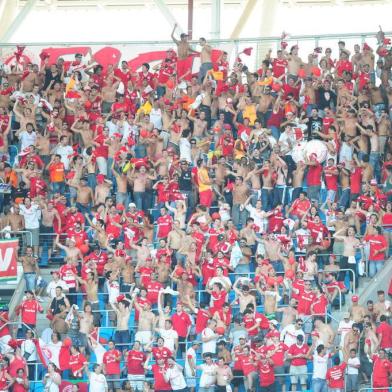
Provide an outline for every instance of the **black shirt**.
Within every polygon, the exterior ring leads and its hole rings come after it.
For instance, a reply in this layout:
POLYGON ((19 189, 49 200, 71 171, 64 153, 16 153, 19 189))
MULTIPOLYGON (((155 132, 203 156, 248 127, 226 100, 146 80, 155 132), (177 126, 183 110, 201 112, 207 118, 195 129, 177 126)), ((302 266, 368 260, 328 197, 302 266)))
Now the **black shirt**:
POLYGON ((312 139, 321 140, 321 137, 313 132, 317 131, 322 132, 323 128, 323 121, 321 117, 317 117, 317 118, 310 117, 309 119, 308 126, 308 140, 314 140, 312 139))
POLYGON ((182 168, 179 176, 178 181, 180 191, 192 191, 192 174, 191 169, 183 170, 182 168))
POLYGON ((329 108, 336 107, 337 101, 337 97, 335 93, 331 90, 325 90, 322 86, 318 91, 318 105, 319 109, 324 110, 324 108, 328 107, 329 108))

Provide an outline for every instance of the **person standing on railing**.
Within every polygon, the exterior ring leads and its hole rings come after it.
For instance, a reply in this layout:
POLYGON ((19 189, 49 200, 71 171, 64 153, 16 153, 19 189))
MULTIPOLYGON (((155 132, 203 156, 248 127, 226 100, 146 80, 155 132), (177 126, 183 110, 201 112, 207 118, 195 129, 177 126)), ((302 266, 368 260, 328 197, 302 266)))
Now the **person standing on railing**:
POLYGON ((40 275, 40 271, 37 258, 33 254, 33 250, 32 246, 26 247, 25 255, 20 258, 22 264, 24 277, 26 285, 26 290, 36 291, 36 288, 37 279, 40 275))

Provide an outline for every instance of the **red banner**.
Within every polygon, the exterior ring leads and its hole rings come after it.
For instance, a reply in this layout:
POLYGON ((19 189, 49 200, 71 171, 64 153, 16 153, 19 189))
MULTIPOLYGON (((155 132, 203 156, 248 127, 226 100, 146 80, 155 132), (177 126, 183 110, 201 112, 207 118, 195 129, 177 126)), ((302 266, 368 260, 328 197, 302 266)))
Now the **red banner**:
POLYGON ((18 239, 8 239, 4 240, 0 240, 0 281, 11 280, 16 279, 17 275, 17 253, 18 249, 19 241, 18 239))

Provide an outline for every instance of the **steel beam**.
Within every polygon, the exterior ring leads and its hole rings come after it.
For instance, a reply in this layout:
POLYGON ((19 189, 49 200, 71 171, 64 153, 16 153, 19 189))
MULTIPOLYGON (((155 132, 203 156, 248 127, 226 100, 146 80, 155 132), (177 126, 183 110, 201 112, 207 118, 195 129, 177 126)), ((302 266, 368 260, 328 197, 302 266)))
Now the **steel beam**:
POLYGON ((216 0, 211 3, 211 39, 218 39, 220 38, 221 30, 221 18, 222 0, 216 0))
POLYGON ((28 0, 22 9, 18 13, 14 7, 18 5, 16 0, 11 1, 6 1, 5 7, 1 16, 1 25, 3 26, 0 31, 0 42, 8 42, 23 22, 27 16, 34 7, 38 0, 28 0), (14 3, 14 5, 11 4, 14 3))
POLYGON ((194 1, 192 0, 188 0, 188 36, 190 40, 192 39, 193 35, 193 17, 194 5, 194 1))
MULTIPOLYGON (((235 39, 239 38, 240 35, 242 30, 258 1, 259 0, 248 0, 239 19, 238 20, 230 36, 231 39, 235 39)), ((277 0, 273 0, 274 3, 277 0)))

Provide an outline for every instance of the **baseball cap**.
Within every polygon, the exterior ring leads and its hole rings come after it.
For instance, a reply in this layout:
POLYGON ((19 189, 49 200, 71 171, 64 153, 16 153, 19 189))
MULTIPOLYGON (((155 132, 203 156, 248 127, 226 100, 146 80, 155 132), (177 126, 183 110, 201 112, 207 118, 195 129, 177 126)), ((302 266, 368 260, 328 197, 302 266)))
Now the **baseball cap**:
POLYGON ((181 38, 186 37, 188 37, 188 34, 184 33, 181 33, 180 36, 181 38))
POLYGON ((370 182, 370 185, 375 186, 377 185, 377 180, 376 179, 372 179, 370 182))
POLYGON ((134 203, 129 203, 128 207, 130 208, 134 207, 132 208, 136 208, 136 204, 134 203))
POLYGON ((359 296, 355 295, 353 295, 351 299, 352 299, 352 302, 358 302, 359 300, 359 296))
POLYGON ((349 312, 345 312, 343 315, 344 320, 345 319, 349 319, 350 317, 350 313, 349 312))
POLYGON ((26 289, 25 294, 30 293, 32 295, 34 295, 33 291, 29 290, 27 290, 26 289))

